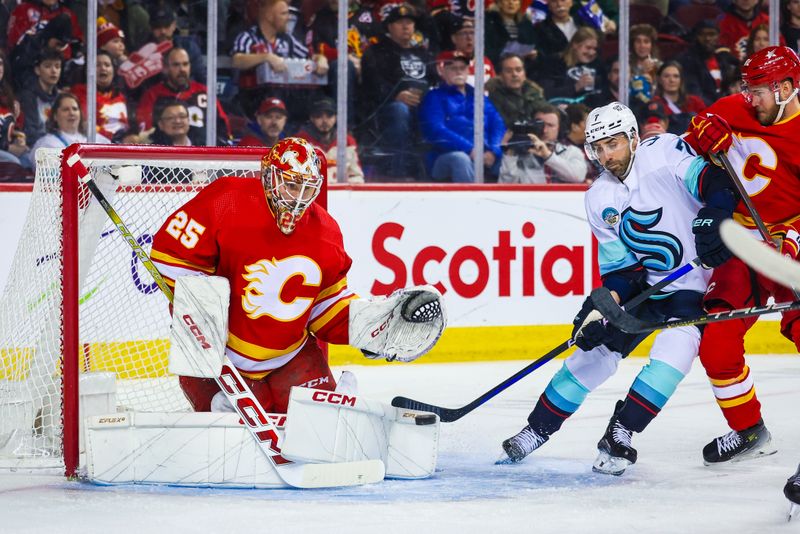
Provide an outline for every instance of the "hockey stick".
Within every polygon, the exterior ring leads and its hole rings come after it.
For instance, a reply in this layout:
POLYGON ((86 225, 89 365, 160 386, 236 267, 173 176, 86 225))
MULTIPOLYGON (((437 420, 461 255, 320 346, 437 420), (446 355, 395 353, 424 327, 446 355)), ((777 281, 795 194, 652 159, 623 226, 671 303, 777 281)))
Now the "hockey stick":
POLYGON ((732 252, 749 266, 762 275, 788 287, 800 287, 800 263, 782 255, 775 249, 753 239, 750 231, 731 220, 726 220, 721 224, 720 233, 725 244, 732 252))
MULTIPOLYGON (((459 408, 447 408, 426 403, 401 396, 394 397, 391 404, 396 407, 431 412, 437 414, 442 422, 453 422, 463 417, 537 369, 567 350, 574 345, 574 339, 569 339, 564 342, 505 380, 489 390, 471 402, 459 408)), ((630 307, 637 306, 659 291, 696 267, 700 265, 700 259, 696 258, 630 300, 626 305, 630 307)))
POLYGON ((602 288, 598 288, 591 293, 597 308, 610 323, 627 333, 645 333, 663 329, 675 328, 685 326, 699 325, 722 321, 752 317, 772 313, 791 311, 800 309, 800 300, 796 301, 768 304, 764 306, 757 306, 701 315, 695 318, 671 320, 659 323, 650 323, 637 318, 624 311, 613 299, 609 293, 602 288))
MULTIPOLYGON (((224 357, 221 376, 214 376, 220 390, 224 393, 263 453, 272 464, 280 478, 288 485, 300 488, 316 488, 360 485, 377 482, 384 479, 385 467, 382 461, 376 460, 322 464, 310 464, 294 463, 281 456, 281 439, 277 428, 230 360, 224 357)), ((140 246, 114 208, 108 201, 75 151, 68 148, 65 152, 66 164, 88 188, 122 236, 151 275, 170 303, 175 299, 173 293, 145 250, 140 246)), ((194 363, 197 369, 209 368, 213 363, 198 361, 205 351, 197 350, 198 360, 194 363)))
MULTIPOLYGON (((752 219, 763 239, 765 243, 778 244, 772 236, 766 226, 756 209, 749 195, 745 189, 738 175, 728 159, 727 154, 723 152, 720 152, 716 155, 722 163, 731 180, 737 189, 743 202, 750 213, 752 219)), ((800 300, 800 293, 792 287, 792 290, 795 300, 800 300)))
MULTIPOLYGON (((629 314, 620 308, 608 291, 598 287, 591 295, 598 309, 611 323, 626 332, 633 333, 642 333, 656 330, 758 316, 769 313, 790 311, 800 309, 800 299, 790 302, 774 303, 759 307, 743 308, 710 314, 702 315, 696 318, 672 320, 660 323, 648 323, 629 314)), ((731 220, 726 220, 721 224, 720 233, 727 247, 748 265, 761 274, 781 284, 789 286, 800 286, 800 263, 785 257, 768 245, 753 239, 748 230, 731 220)))

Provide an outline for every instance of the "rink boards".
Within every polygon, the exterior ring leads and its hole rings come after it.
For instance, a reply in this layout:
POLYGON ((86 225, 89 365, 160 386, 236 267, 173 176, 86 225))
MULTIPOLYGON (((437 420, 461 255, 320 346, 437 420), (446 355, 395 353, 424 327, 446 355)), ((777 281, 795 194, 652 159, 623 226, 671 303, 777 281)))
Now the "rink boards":
MULTIPOLYGON (((521 359, 530 359, 557 346, 570 334, 572 317, 597 280, 596 247, 585 219, 582 186, 544 187, 405 186, 399 187, 377 185, 356 188, 335 186, 329 192, 328 208, 342 227, 346 248, 353 261, 348 283, 359 295, 384 294, 403 286, 427 283, 436 285, 445 296, 450 325, 438 346, 426 359, 431 362, 521 359)), ((15 250, 30 198, 30 188, 0 185, 0 236, 5 250, 15 250)), ((84 348, 88 368, 103 369, 103 358, 109 343, 128 345, 130 354, 141 351, 165 353, 165 340, 149 339, 143 334, 139 340, 95 340, 84 348)), ((762 321, 748 336, 749 353, 794 353, 794 346, 780 336, 775 321, 762 321)), ((344 347, 331 347, 331 361, 335 364, 364 361, 357 351, 344 347)), ((121 316, 141 310, 143 301, 161 298, 155 291, 129 299, 132 310, 120 310, 121 316)), ((0 258, 0 284, 4 285, 12 257, 11 253, 0 258)), ((131 271, 131 292, 143 287, 140 270, 131 271)), ((124 263, 129 263, 129 252, 120 241, 124 263)), ((636 354, 647 354, 647 342, 636 354)))

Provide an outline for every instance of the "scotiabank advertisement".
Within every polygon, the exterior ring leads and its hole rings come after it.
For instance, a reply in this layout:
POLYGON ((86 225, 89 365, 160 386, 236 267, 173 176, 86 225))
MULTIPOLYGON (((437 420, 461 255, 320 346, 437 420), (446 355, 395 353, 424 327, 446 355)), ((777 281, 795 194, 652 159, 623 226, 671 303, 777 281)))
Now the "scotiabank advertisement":
POLYGON ((432 284, 444 294, 451 326, 491 326, 570 323, 585 297, 591 290, 596 261, 591 234, 584 212, 582 190, 540 190, 476 188, 452 189, 378 190, 336 190, 329 192, 328 208, 342 227, 346 248, 353 261, 348 283, 360 294, 384 294, 409 285, 432 284))
MULTIPOLYGON (((557 190, 478 187, 417 187, 410 188, 333 189, 328 195, 328 208, 341 226, 347 250, 354 262, 349 276, 350 286, 361 295, 381 295, 406 286, 428 284, 436 286, 445 296, 450 327, 568 324, 592 287, 592 274, 596 269, 591 234, 584 214, 582 189, 557 190)), ((4 287, 26 215, 31 196, 29 191, 0 191, 0 224, 3 247, 10 253, 0 257, 0 286, 4 287)), ((121 306, 131 306, 131 313, 148 307, 150 298, 161 309, 164 303, 153 291, 142 292, 137 276, 140 267, 132 272, 126 300, 121 306)), ((121 238, 113 248, 119 255, 119 269, 128 273, 132 255, 121 238)), ((105 239, 113 237, 110 222, 105 222, 105 239)), ((148 234, 161 225, 159 221, 140 231, 148 234)), ((186 198, 175 198, 176 207, 186 198)), ((130 221, 129 225, 134 230, 138 225, 130 221)))

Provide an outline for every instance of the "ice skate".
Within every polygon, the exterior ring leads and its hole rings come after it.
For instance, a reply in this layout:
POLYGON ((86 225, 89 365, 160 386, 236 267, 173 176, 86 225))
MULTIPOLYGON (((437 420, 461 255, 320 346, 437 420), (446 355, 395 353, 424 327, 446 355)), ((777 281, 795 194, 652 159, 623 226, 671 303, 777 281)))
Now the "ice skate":
POLYGON ((797 470, 792 476, 788 478, 783 490, 785 496, 790 502, 790 508, 788 514, 787 521, 791 521, 800 511, 800 465, 797 470))
POLYGON ((772 445, 771 435, 764 425, 763 421, 759 421, 756 425, 741 431, 733 431, 715 439, 703 448, 704 465, 714 465, 730 461, 734 462, 774 454, 778 450, 772 445))
POLYGON ((535 431, 527 424, 519 433, 503 442, 502 444, 505 454, 500 457, 495 464, 515 464, 520 462, 528 455, 532 452, 537 449, 550 438, 546 435, 542 436, 535 431))
POLYGON ((604 435, 598 443, 599 454, 592 467, 594 472, 609 474, 617 476, 622 475, 628 466, 635 463, 637 459, 637 451, 632 446, 632 432, 618 421, 616 413, 622 405, 620 401, 611 419, 604 435))

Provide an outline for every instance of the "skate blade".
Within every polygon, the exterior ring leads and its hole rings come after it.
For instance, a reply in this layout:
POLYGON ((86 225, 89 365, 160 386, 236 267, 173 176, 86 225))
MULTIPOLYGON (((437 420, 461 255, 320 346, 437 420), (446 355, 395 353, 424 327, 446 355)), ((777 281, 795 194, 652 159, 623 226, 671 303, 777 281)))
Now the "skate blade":
POLYGON ((790 522, 800 511, 800 505, 791 502, 789 512, 788 510, 787 522, 790 522))
POLYGON ((771 435, 764 444, 754 449, 752 449, 734 457, 725 462, 708 462, 704 460, 704 465, 711 467, 733 463, 769 456, 774 454, 777 452, 777 448, 772 444, 771 435))
POLYGON ((607 452, 600 451, 598 456, 593 465, 592 470, 597 473, 619 476, 623 474, 628 466, 632 464, 630 461, 623 458, 610 456, 607 452))

